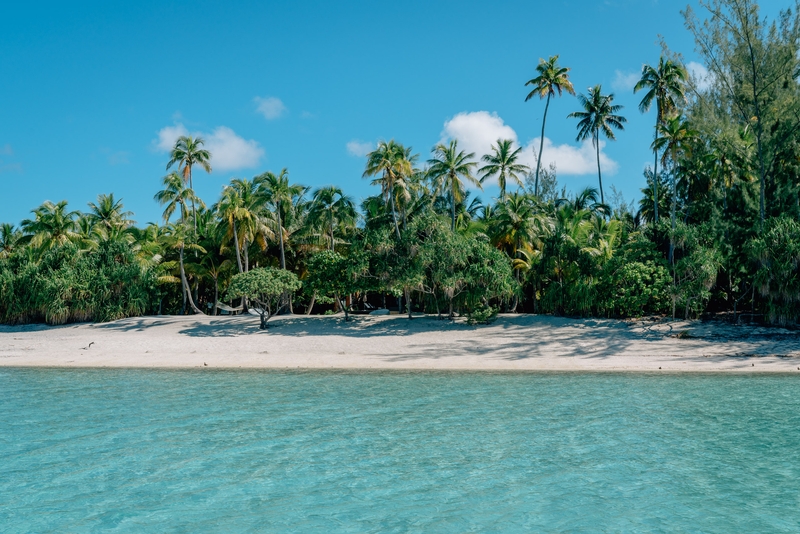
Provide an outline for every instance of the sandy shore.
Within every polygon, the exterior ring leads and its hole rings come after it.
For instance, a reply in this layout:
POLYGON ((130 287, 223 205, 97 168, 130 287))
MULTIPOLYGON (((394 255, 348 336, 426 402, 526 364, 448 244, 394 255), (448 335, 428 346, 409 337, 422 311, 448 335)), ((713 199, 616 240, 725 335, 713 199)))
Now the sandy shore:
POLYGON ((591 371, 788 372, 800 374, 800 333, 781 329, 731 326, 720 323, 581 320, 529 315, 523 316, 502 316, 491 326, 470 327, 462 321, 440 321, 433 317, 418 317, 411 321, 399 316, 358 316, 346 324, 340 316, 290 316, 273 319, 267 332, 258 330, 258 319, 251 316, 222 317, 164 316, 128 319, 102 324, 84 324, 50 327, 42 325, 0 326, 0 366, 191 368, 276 368, 528 370, 591 371))

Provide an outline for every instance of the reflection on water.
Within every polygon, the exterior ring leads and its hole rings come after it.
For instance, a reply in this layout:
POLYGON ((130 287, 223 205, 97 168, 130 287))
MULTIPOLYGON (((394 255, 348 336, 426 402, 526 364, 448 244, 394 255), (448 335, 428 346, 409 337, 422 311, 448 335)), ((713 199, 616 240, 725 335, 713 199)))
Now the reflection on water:
POLYGON ((800 383, 791 376, 551 374, 505 374, 434 372, 348 372, 61 370, 10 369, 0 374, 0 528, 15 532, 119 530, 141 532, 257 531, 262 532, 379 532, 596 531, 798 532, 800 521, 800 383))

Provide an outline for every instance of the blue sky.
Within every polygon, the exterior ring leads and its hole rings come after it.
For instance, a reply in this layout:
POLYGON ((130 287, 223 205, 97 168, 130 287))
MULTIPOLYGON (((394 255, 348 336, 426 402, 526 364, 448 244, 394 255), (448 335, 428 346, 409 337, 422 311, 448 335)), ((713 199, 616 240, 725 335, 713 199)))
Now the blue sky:
MULTIPOLYGON (((484 146, 497 133, 526 145, 539 136, 544 102, 526 101, 524 82, 533 77, 538 58, 559 53, 578 91, 598 83, 615 96, 629 122, 616 141, 604 146, 606 187, 614 184, 629 200, 638 199, 643 167, 650 159, 653 114, 640 115, 631 82, 644 64, 658 61, 660 35, 689 62, 697 59, 679 11, 686 3, 661 0, 573 0, 502 2, 453 1, 359 2, 183 2, 31 2, 6 4, 0 23, 0 192, 0 221, 17 223, 45 200, 68 200, 72 209, 82 209, 100 193, 115 192, 141 223, 158 220, 161 210, 153 200, 169 157, 163 150, 180 132, 201 133, 214 154, 212 174, 195 173, 195 189, 210 205, 231 177, 248 177, 287 166, 293 181, 314 187, 335 183, 358 200, 375 192, 362 177, 364 151, 379 139, 396 139, 428 158, 431 147, 446 136, 458 136, 468 148, 484 146)), ((573 190, 597 183, 594 162, 575 140, 575 120, 565 117, 579 105, 574 97, 566 96, 550 104, 544 158, 558 157, 559 183, 573 190)), ((486 200, 497 193, 491 186, 481 196, 486 200)))

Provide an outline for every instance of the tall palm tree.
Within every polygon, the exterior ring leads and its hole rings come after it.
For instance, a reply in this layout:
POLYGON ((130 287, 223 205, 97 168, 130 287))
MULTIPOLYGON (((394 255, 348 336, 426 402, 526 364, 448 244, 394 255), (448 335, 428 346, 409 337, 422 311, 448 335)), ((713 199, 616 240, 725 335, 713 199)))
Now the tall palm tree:
MULTIPOLYGON (((179 169, 182 173, 184 181, 188 182, 189 188, 193 190, 192 173, 192 167, 196 164, 201 166, 205 171, 210 173, 212 169, 210 163, 212 156, 210 152, 201 147, 206 143, 201 137, 195 138, 191 136, 181 136, 177 140, 170 154, 170 158, 165 170, 169 170, 173 165, 178 164, 179 169)), ((192 201, 192 208, 193 216, 196 216, 194 201, 192 201)), ((197 225, 195 220, 194 226, 195 234, 197 229, 197 225)))
POLYGON ((608 140, 615 140, 613 129, 624 130, 623 124, 628 121, 623 117, 615 114, 624 106, 613 104, 614 94, 603 95, 601 86, 599 84, 589 89, 589 95, 578 94, 578 98, 583 110, 569 114, 567 118, 578 118, 579 122, 577 126, 579 131, 576 140, 581 141, 591 137, 593 145, 596 149, 598 174, 601 202, 605 205, 600 164, 600 147, 599 140, 601 132, 608 140))
MULTIPOLYGON (((638 106, 642 113, 648 112, 654 101, 656 105, 656 120, 654 136, 658 138, 658 127, 677 111, 678 101, 685 100, 684 83, 687 78, 687 72, 683 66, 661 56, 657 68, 649 65, 643 65, 641 78, 634 87, 634 93, 646 88, 647 90, 638 106)), ((658 222, 658 180, 654 180, 653 200, 654 222, 658 222)), ((658 177, 658 150, 654 147, 654 160, 653 175, 658 177)))
POLYGON ((90 210, 87 216, 94 226, 98 227, 105 233, 107 238, 109 234, 114 233, 118 230, 123 230, 132 226, 135 222, 131 220, 133 213, 130 211, 124 211, 122 199, 115 199, 113 193, 107 195, 103 194, 98 195, 97 203, 91 202, 88 203, 90 210))
POLYGON ((197 314, 205 314, 197 306, 193 298, 186 274, 185 257, 185 249, 188 248, 203 253, 207 252, 197 244, 192 243, 187 226, 181 222, 167 224, 165 231, 165 244, 170 248, 178 250, 179 256, 179 270, 184 302, 188 302, 193 311, 197 314))
POLYGON ((4 258, 9 256, 17 249, 19 242, 22 237, 22 232, 9 223, 4 223, 0 225, 0 258, 4 258))
POLYGON ((213 206, 213 210, 220 218, 224 224, 225 232, 222 243, 233 241, 239 273, 249 271, 249 262, 248 249, 249 243, 259 242, 262 249, 266 248, 266 238, 271 238, 275 236, 267 226, 262 212, 263 202, 261 187, 254 181, 244 179, 234 178, 229 185, 225 186, 219 202, 213 206))
POLYGON ((539 192, 539 179, 547 113, 551 97, 557 92, 560 97, 564 91, 575 96, 574 86, 569 79, 569 68, 562 67, 557 64, 559 55, 552 56, 546 61, 540 58, 539 64, 536 68, 538 76, 526 82, 526 86, 531 85, 534 89, 526 96, 525 102, 537 95, 541 98, 546 98, 546 105, 543 117, 541 136, 536 168, 534 193, 538 198, 539 192))
POLYGON ((79 212, 67 210, 67 202, 65 200, 54 204, 48 200, 32 211, 34 218, 23 220, 21 224, 22 229, 25 234, 22 239, 41 251, 70 242, 77 242, 81 240, 81 236, 78 230, 76 222, 79 212))
POLYGON ((413 161, 415 157, 411 155, 411 148, 407 148, 391 139, 390 141, 380 141, 377 148, 367 155, 367 162, 363 177, 381 176, 372 182, 381 186, 383 195, 390 207, 397 238, 400 239, 400 235, 395 198, 399 193, 405 197, 406 191, 405 179, 413 174, 413 161))
POLYGON ((480 181, 482 184, 488 177, 497 176, 498 184, 500 191, 500 200, 504 201, 506 194, 507 179, 511 179, 522 187, 522 181, 519 175, 527 173, 530 171, 529 167, 523 164, 517 163, 518 158, 523 148, 513 149, 512 140, 506 140, 498 139, 496 145, 491 146, 492 154, 483 155, 482 161, 488 163, 477 170, 481 174, 480 181))
POLYGON ((428 170, 429 175, 439 191, 448 191, 451 202, 451 215, 452 219, 451 228, 455 232, 456 224, 456 206, 464 197, 464 180, 482 189, 481 183, 472 174, 472 170, 477 164, 473 159, 475 154, 458 150, 457 140, 453 139, 448 145, 440 144, 436 145, 432 151, 434 157, 427 161, 430 166, 428 170))
POLYGON ((303 186, 289 183, 289 179, 288 170, 285 168, 277 175, 269 171, 255 178, 255 183, 259 185, 263 192, 265 201, 274 208, 274 214, 276 218, 277 233, 279 237, 280 253, 280 265, 281 269, 286 269, 285 250, 285 236, 284 219, 286 214, 286 210, 290 209, 295 198, 303 194, 306 190, 303 186))
MULTIPOLYGON (((697 134, 690 126, 688 121, 677 116, 668 120, 658 128, 658 136, 652 145, 655 150, 663 150, 662 163, 666 166, 668 160, 672 162, 671 183, 672 192, 671 213, 671 221, 672 233, 674 234, 676 226, 677 194, 677 175, 679 158, 689 150, 692 142, 697 134)), ((669 261, 674 264, 674 235, 670 244, 669 261)))
POLYGON ((188 218, 188 207, 187 203, 191 203, 193 207, 195 202, 204 207, 203 202, 195 194, 191 187, 187 187, 181 176, 174 172, 163 177, 162 182, 164 188, 155 194, 154 199, 161 205, 166 207, 162 215, 166 224, 177 209, 179 212, 180 220, 185 224, 188 218))
POLYGON ((310 222, 321 230, 322 234, 330 238, 329 243, 329 250, 333 251, 335 246, 335 228, 343 226, 354 227, 357 215, 353 199, 345 195, 340 187, 329 186, 318 189, 314 192, 308 215, 310 222))

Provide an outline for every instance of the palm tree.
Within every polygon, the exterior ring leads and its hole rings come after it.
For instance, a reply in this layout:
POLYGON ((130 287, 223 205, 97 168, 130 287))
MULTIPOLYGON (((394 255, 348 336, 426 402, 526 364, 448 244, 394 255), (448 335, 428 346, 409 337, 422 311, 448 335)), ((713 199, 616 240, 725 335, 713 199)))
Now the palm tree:
POLYGON ((498 139, 496 145, 491 146, 492 154, 483 156, 481 160, 488 164, 477 170, 481 174, 480 181, 482 183, 488 178, 496 175, 500 191, 500 200, 504 201, 506 194, 507 179, 509 178, 516 182, 519 186, 523 186, 519 175, 527 173, 531 170, 525 165, 517 163, 518 158, 523 148, 513 149, 512 140, 506 140, 498 139))
POLYGON ((612 129, 623 130, 623 124, 627 122, 625 118, 615 114, 624 106, 612 104, 614 98, 614 94, 603 95, 601 85, 590 88, 588 97, 582 94, 577 96, 584 110, 568 114, 568 118, 579 118, 578 128, 579 132, 576 140, 581 141, 591 137, 593 145, 596 149, 599 185, 601 199, 601 203, 605 204, 602 183, 602 178, 600 166, 600 152, 599 139, 601 132, 608 140, 616 140, 612 129))
POLYGON ((569 79, 570 68, 560 67, 557 62, 559 55, 552 56, 546 61, 540 58, 539 64, 536 68, 538 76, 526 82, 525 86, 532 85, 533 89, 526 97, 525 101, 530 100, 533 96, 537 95, 541 98, 546 98, 546 105, 543 118, 542 129, 536 169, 534 194, 538 197, 539 177, 545 132, 546 117, 551 97, 557 92, 561 96, 564 90, 570 94, 575 95, 573 85, 569 79))
POLYGON ((188 235, 188 230, 185 224, 180 222, 168 224, 165 230, 165 244, 170 248, 179 250, 179 266, 180 280, 183 292, 184 303, 188 302, 193 311, 197 314, 204 314, 196 305, 192 296, 190 287, 187 279, 184 259, 185 255, 183 251, 187 248, 204 253, 206 252, 203 248, 196 244, 191 243, 191 239, 188 235))
POLYGON ((229 185, 225 186, 219 202, 213 206, 213 211, 218 214, 225 227, 225 234, 223 238, 223 244, 233 240, 239 273, 249 271, 249 262, 248 249, 249 243, 258 241, 262 249, 266 248, 266 237, 271 238, 275 236, 266 226, 262 211, 263 197, 260 186, 251 180, 234 178, 229 185), (245 260, 242 259, 243 251, 245 260))
MULTIPOLYGON (((647 65, 643 65, 641 78, 634 87, 634 93, 644 89, 648 89, 638 106, 642 113, 648 112, 653 102, 656 102, 656 111, 655 138, 658 138, 658 127, 664 124, 667 119, 676 112, 678 100, 685 100, 684 83, 687 78, 687 72, 681 65, 661 56, 657 68, 647 65)), ((653 196, 654 222, 658 223, 658 181, 654 180, 653 196)), ((654 160, 653 175, 658 177, 658 151, 654 146, 654 160)))
POLYGON ((87 217, 95 227, 99 228, 99 231, 103 233, 106 239, 110 239, 114 236, 119 236, 120 232, 129 228, 136 223, 129 218, 134 214, 129 211, 124 211, 122 199, 116 200, 113 193, 109 194, 101 194, 98 196, 97 203, 89 202, 88 205, 90 209, 87 217))
MULTIPOLYGON (((201 147, 206 143, 201 137, 195 138, 191 136, 181 136, 177 140, 170 154, 170 158, 165 170, 169 170, 173 165, 178 164, 179 169, 182 173, 184 181, 189 183, 189 188, 193 190, 192 175, 192 167, 196 164, 200 165, 206 172, 210 173, 212 169, 210 164, 211 156, 210 152, 201 147)), ((194 201, 192 201, 192 208, 193 216, 196 216, 194 201)), ((194 226, 195 234, 197 229, 197 225, 195 220, 194 226)))
POLYGON ((21 238, 22 238, 22 232, 9 223, 4 223, 0 225, 0 258, 5 258, 11 255, 17 248, 21 238))
POLYGON ((269 171, 255 178, 255 183, 261 187, 266 202, 274 207, 274 212, 276 219, 277 233, 279 237, 280 251, 280 265, 281 269, 286 269, 285 250, 285 231, 283 219, 285 218, 285 210, 290 209, 295 198, 303 194, 306 190, 303 186, 295 184, 289 184, 288 170, 285 168, 277 175, 269 171))
POLYGON ((322 234, 330 238, 330 250, 334 251, 335 241, 334 231, 337 226, 354 227, 357 215, 354 202, 351 197, 345 196, 341 188, 334 186, 329 186, 318 189, 314 192, 308 215, 310 222, 321 230, 322 234))
POLYGON ((48 200, 32 211, 34 218, 23 220, 21 224, 22 230, 26 235, 21 238, 40 250, 44 250, 71 242, 77 242, 81 240, 81 236, 78 230, 76 222, 79 212, 75 211, 67 211, 67 201, 65 200, 54 204, 48 200))
POLYGON ((428 170, 429 175, 440 191, 447 191, 450 195, 452 224, 451 229, 455 232, 456 224, 456 205, 464 198, 464 183, 462 179, 482 189, 481 183, 472 174, 472 170, 478 163, 472 160, 476 154, 458 150, 457 140, 453 139, 448 145, 440 144, 436 145, 432 151, 434 157, 427 161, 430 166, 428 170))
MULTIPOLYGON (((667 161, 671 159, 672 167, 671 179, 672 185, 671 220, 672 233, 675 234, 676 222, 677 196, 677 177, 679 157, 689 149, 693 140, 697 134, 690 126, 687 120, 683 120, 679 115, 668 120, 658 128, 658 136, 652 145, 655 150, 663 150, 662 163, 666 166, 667 161)), ((674 265, 674 235, 670 241, 669 261, 674 265)))
POLYGON ((185 223, 188 217, 188 208, 187 203, 191 203, 194 207, 195 202, 199 203, 203 208, 205 206, 202 201, 197 197, 192 189, 186 187, 184 182, 178 173, 173 172, 165 176, 161 181, 165 188, 154 195, 154 199, 161 205, 166 205, 162 215, 165 223, 168 223, 175 210, 179 210, 179 219, 185 223))
POLYGON ((367 162, 363 177, 370 177, 380 175, 380 177, 373 181, 373 185, 381 185, 383 195, 390 207, 397 238, 400 239, 400 235, 395 198, 399 192, 403 197, 407 194, 405 181, 413 172, 413 161, 416 157, 411 155, 411 148, 407 148, 391 139, 390 141, 379 141, 377 149, 367 154, 367 162))

